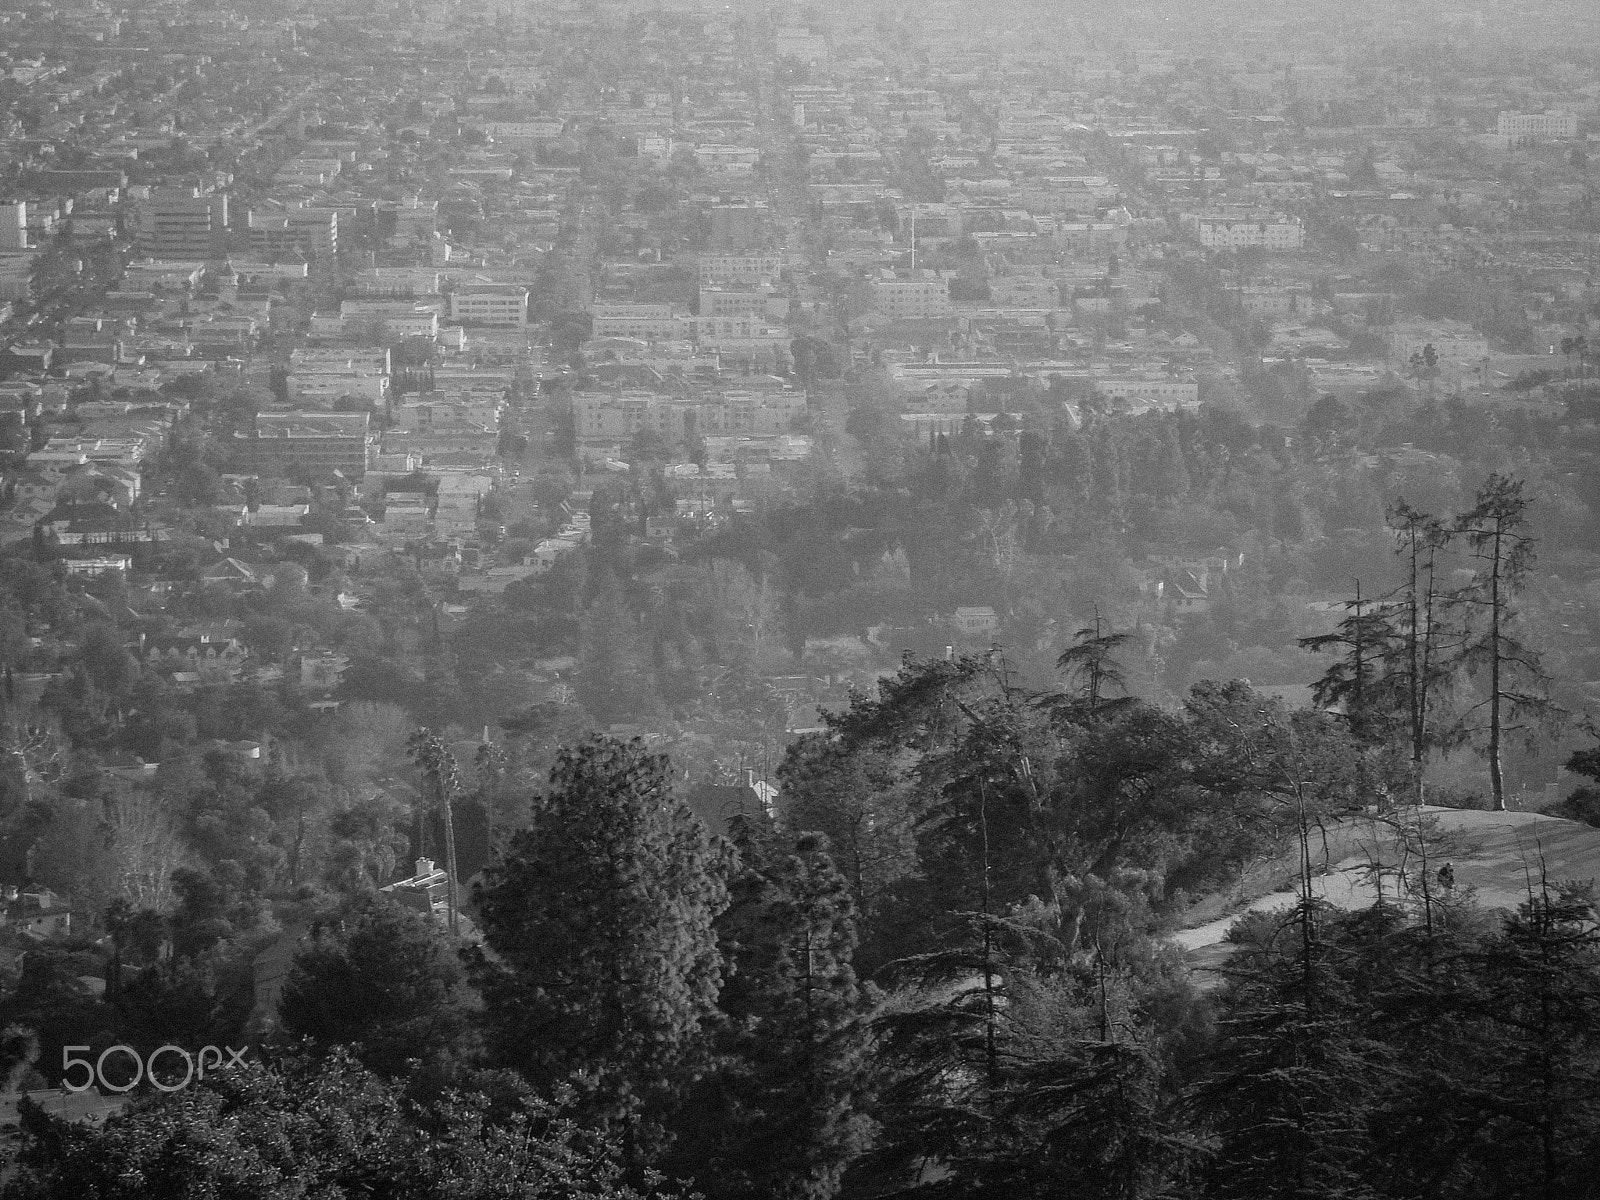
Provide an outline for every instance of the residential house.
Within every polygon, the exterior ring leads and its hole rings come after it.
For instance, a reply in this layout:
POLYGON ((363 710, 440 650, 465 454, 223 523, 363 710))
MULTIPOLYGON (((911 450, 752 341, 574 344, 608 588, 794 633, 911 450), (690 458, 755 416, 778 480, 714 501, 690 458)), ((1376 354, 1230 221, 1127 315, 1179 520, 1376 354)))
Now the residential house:
POLYGON ((980 636, 996 632, 999 627, 998 616, 992 606, 963 606, 956 608, 950 622, 963 634, 969 636, 980 636))
POLYGON ((47 888, 19 894, 16 888, 6 888, 8 926, 13 933, 40 940, 63 938, 71 935, 72 909, 70 903, 47 888))

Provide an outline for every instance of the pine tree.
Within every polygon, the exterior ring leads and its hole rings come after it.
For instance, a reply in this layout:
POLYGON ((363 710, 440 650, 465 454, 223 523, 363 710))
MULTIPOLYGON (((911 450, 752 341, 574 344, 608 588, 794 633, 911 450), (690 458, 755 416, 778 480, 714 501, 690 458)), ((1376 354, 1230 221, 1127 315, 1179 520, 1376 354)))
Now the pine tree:
POLYGON ((1396 552, 1405 560, 1406 578, 1401 587, 1403 647, 1399 667, 1404 683, 1415 802, 1420 806, 1424 796, 1424 777, 1427 754, 1436 738, 1430 718, 1447 672, 1446 660, 1450 633, 1441 619, 1452 597, 1439 584, 1440 557, 1449 547, 1452 533, 1438 517, 1423 513, 1399 499, 1388 511, 1387 520, 1396 537, 1396 552))
POLYGON ((895 964, 896 989, 877 1024, 881 1132, 873 1151, 863 1159, 855 1181, 866 1193, 991 1199, 1067 1195, 1093 1200, 1144 1200, 1168 1194, 1199 1148, 1174 1119, 1166 1065, 1151 1026, 1140 1010, 1154 990, 1104 946, 1087 958, 1069 959, 1064 946, 1042 928, 1039 909, 1023 907, 1003 916, 974 912, 946 949, 895 964))
POLYGON ((903 893, 917 878, 917 827, 929 802, 917 768, 922 756, 943 748, 967 720, 958 702, 964 696, 982 695, 992 684, 992 674, 982 657, 963 656, 952 660, 908 661, 896 676, 879 682, 879 696, 856 695, 848 712, 829 717, 830 731, 796 741, 780 769, 779 824, 789 832, 818 831, 828 836, 834 860, 849 885, 864 937, 856 963, 864 976, 917 947, 906 944, 908 919, 903 893))
POLYGON ((1429 948, 1425 971, 1414 971, 1382 1006, 1407 1018, 1389 1039, 1402 1047, 1404 1086, 1375 1127, 1382 1133, 1383 1172, 1401 1194, 1468 1200, 1550 1200, 1600 1194, 1600 928, 1590 887, 1552 886, 1541 879, 1531 885, 1529 899, 1494 932, 1450 931, 1429 948))
POLYGON ((623 1128, 631 1165, 642 1168, 664 1148, 666 1126, 688 1083, 704 1068, 722 970, 713 925, 727 901, 721 865, 699 820, 671 793, 669 760, 646 752, 641 742, 598 737, 562 750, 552 770, 548 792, 534 802, 532 824, 513 838, 501 860, 488 868, 476 896, 488 951, 470 954, 470 974, 485 998, 490 1056, 542 1087, 568 1082, 577 1089, 582 1112, 601 1125, 623 1128))
POLYGON ((1341 946, 1331 933, 1340 920, 1325 904, 1303 896, 1288 916, 1258 922, 1266 930, 1256 946, 1230 965, 1231 984, 1220 1005, 1218 1042, 1211 1055, 1211 1069, 1192 1098, 1216 1131, 1216 1151, 1210 1174, 1210 1194, 1247 1200, 1310 1200, 1333 1197, 1366 1198, 1373 1194, 1367 1182, 1373 1114, 1378 1104, 1373 1085, 1386 1078, 1392 1065, 1386 1046, 1367 1031, 1341 946))
POLYGON ((1335 650, 1338 656, 1313 686, 1313 699, 1318 707, 1342 711, 1356 740, 1369 744, 1385 740, 1397 722, 1405 696, 1398 694, 1401 682, 1389 670, 1403 636, 1396 627, 1394 611, 1386 604, 1362 598, 1360 580, 1355 581, 1355 598, 1346 602, 1347 613, 1333 633, 1299 638, 1299 646, 1312 651, 1335 650))
POLYGON ((1000 1112, 1020 1152, 990 1163, 988 1186, 994 1195, 1070 1195, 1095 1200, 1145 1200, 1172 1195, 1172 1188, 1199 1156, 1200 1142, 1183 1127, 1169 1082, 1171 1073, 1158 1044, 1158 1032, 1137 1013, 1147 992, 1142 982, 1099 956, 1085 968, 1037 980, 1017 976, 1008 1020, 1019 1027, 1018 1048, 1024 1050, 1004 1090, 1000 1112))
POLYGON ((1218 1142, 1213 1178, 1216 1195, 1252 1200, 1364 1196, 1361 1166, 1367 1147, 1368 1112, 1372 1105, 1364 1080, 1383 1064, 1383 1048, 1364 1031, 1336 940, 1328 932, 1338 920, 1314 894, 1312 838, 1322 816, 1348 794, 1352 784, 1348 745, 1324 715, 1305 711, 1286 715, 1236 683, 1220 689, 1195 687, 1190 704, 1192 719, 1211 744, 1211 762, 1201 768, 1213 788, 1237 788, 1256 797, 1270 820, 1291 830, 1298 861, 1298 899, 1288 918, 1274 921, 1256 953, 1230 966, 1231 986, 1223 1001, 1212 1071, 1198 1092, 1199 1105, 1217 1126, 1218 1142))
POLYGON ((1078 630, 1071 645, 1059 655, 1056 665, 1075 690, 1067 695, 1067 711, 1077 718, 1091 721, 1124 709, 1134 702, 1127 695, 1126 674, 1114 654, 1131 640, 1130 634, 1103 628, 1101 616, 1097 607, 1093 625, 1078 630), (1113 689, 1122 695, 1110 694, 1113 689))
POLYGON ((1501 749, 1506 734, 1524 726, 1516 723, 1528 718, 1554 715, 1555 707, 1541 689, 1547 681, 1537 653, 1516 634, 1514 599, 1525 583, 1535 557, 1536 541, 1527 530, 1528 501, 1521 481, 1495 473, 1481 486, 1472 509, 1458 517, 1457 526, 1480 565, 1472 586, 1462 599, 1476 611, 1475 634, 1464 646, 1462 656, 1468 671, 1488 673, 1486 758, 1488 762, 1494 810, 1506 811, 1501 749))
POLYGON ((459 1056, 471 1051, 473 1025, 470 992, 457 957, 429 918, 377 895, 359 902, 336 926, 325 927, 296 955, 285 983, 278 1014, 286 1030, 324 1046, 345 1045, 370 1069, 389 1078, 404 1074, 409 1060, 459 1056))
POLYGON ((849 891, 828 856, 826 839, 812 833, 786 837, 741 818, 732 831, 740 862, 730 882, 730 904, 717 923, 727 976, 719 1000, 722 1021, 717 1045, 719 1061, 687 1106, 670 1174, 688 1176, 710 1200, 823 1200, 836 1194, 844 1166, 865 1143, 865 1118, 856 1105, 865 1083, 869 997, 857 984, 851 962, 856 937, 849 891))
POLYGON ((1013 1161, 1019 1150, 1002 1115, 1013 1066, 1012 1028, 1008 1023, 1015 986, 1040 958, 1061 958, 1057 944, 1030 922, 989 913, 968 912, 942 948, 899 961, 885 972, 894 989, 875 1025, 875 1064, 879 1075, 876 1114, 881 1126, 872 1151, 856 1168, 857 1186, 869 1194, 921 1192, 931 1196, 984 1196, 987 1179, 1013 1161))

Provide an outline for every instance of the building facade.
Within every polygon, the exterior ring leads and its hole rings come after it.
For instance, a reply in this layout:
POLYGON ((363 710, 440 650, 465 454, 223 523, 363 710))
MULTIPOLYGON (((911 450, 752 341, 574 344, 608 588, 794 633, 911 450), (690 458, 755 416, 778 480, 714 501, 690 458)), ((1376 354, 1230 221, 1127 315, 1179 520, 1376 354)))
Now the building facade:
POLYGON ((1500 136, 1515 139, 1568 139, 1577 136, 1577 117, 1575 113, 1552 111, 1536 114, 1512 112, 1503 112, 1498 115, 1497 132, 1500 136))
POLYGON ((521 328, 527 326, 527 289, 517 285, 501 284, 464 284, 457 287, 450 295, 450 315, 452 321, 478 325, 521 328))
POLYGON ((1263 214, 1186 214, 1182 221, 1202 245, 1210 249, 1257 247, 1270 251, 1293 251, 1302 249, 1305 244, 1305 229, 1301 219, 1279 213, 1263 214))
POLYGON ((359 479, 365 472, 372 446, 368 413, 302 412, 258 413, 251 436, 235 435, 234 452, 242 467, 270 474, 281 474, 295 468, 316 472, 338 471, 350 478, 359 479))
POLYGON ((936 319, 951 316, 952 310, 947 279, 934 277, 876 279, 870 284, 874 306, 879 313, 890 320, 913 320, 936 319))
POLYGON ((222 246, 228 222, 228 196, 221 192, 204 194, 197 188, 155 188, 149 199, 135 207, 133 232, 136 251, 157 259, 197 260, 215 257, 222 246))

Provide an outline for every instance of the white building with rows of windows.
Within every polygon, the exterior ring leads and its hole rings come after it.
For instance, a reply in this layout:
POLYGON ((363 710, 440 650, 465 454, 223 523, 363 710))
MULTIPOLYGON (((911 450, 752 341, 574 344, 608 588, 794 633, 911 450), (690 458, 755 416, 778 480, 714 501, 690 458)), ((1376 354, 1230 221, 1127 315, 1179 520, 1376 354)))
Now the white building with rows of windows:
POLYGON ((1533 114, 1514 112, 1503 112, 1498 115, 1497 132, 1500 136, 1515 139, 1568 139, 1577 136, 1577 117, 1575 113, 1550 110, 1543 113, 1533 114))
POLYGON ((915 276, 880 278, 872 281, 871 288, 874 306, 879 313, 890 320, 920 320, 944 318, 952 314, 948 279, 940 277, 931 272, 923 272, 915 276))
POLYGON ((1211 213, 1184 214, 1181 219, 1184 226, 1208 249, 1259 247, 1269 251, 1290 251, 1302 249, 1305 243, 1305 229, 1301 219, 1277 213, 1219 214, 1211 213))
POLYGON ((528 290, 518 284, 461 284, 450 294, 450 312, 452 320, 465 324, 508 327, 526 327, 528 290))

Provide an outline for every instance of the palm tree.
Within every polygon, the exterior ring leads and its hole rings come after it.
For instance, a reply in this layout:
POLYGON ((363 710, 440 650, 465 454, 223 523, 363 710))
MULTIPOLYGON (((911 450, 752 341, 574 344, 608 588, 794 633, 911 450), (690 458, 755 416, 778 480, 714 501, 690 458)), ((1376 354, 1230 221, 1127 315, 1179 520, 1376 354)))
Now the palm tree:
MULTIPOLYGON (((451 800, 461 784, 458 768, 442 737, 425 727, 418 727, 407 740, 407 749, 419 772, 434 792, 434 797, 442 812, 445 836, 447 917, 449 930, 452 936, 459 934, 457 864, 451 800)), ((425 824, 419 821, 419 830, 425 828, 425 824)))

